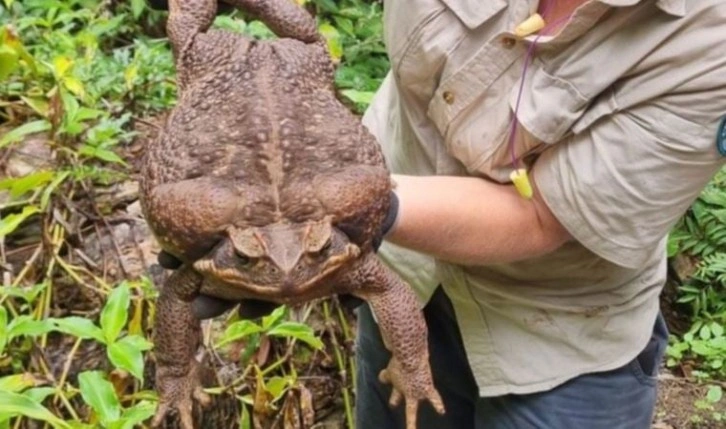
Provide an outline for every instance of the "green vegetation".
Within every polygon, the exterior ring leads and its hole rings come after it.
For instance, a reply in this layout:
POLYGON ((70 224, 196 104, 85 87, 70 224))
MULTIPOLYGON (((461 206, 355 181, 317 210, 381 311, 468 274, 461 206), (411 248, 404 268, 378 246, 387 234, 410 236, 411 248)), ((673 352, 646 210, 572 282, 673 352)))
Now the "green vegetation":
MULTIPOLYGON (((133 428, 152 416, 157 399, 152 387, 149 328, 157 292, 147 271, 131 264, 119 226, 133 221, 134 187, 138 155, 135 145, 151 136, 176 98, 175 73, 168 44, 163 35, 164 14, 147 9, 144 1, 64 0, 3 0, 0 9, 0 201, 0 403, 0 429, 30 427, 28 421, 41 421, 54 428, 133 428)), ((221 418, 238 420, 241 429, 284 419, 304 427, 334 410, 351 425, 354 384, 350 316, 335 299, 293 310, 282 307, 258 321, 240 320, 234 313, 205 327, 205 341, 214 371, 212 389, 221 418)), ((713 181, 670 235, 669 252, 673 260, 687 261, 693 269, 681 273, 676 289, 677 310, 686 321, 687 328, 672 335, 667 364, 674 372, 709 386, 694 406, 709 411, 712 421, 723 418, 713 407, 721 402, 726 356, 726 172, 713 181)), ((340 62, 335 78, 342 97, 358 113, 364 110, 389 67, 382 42, 381 3, 368 0, 309 0, 304 5, 316 14, 321 32, 327 37, 331 56, 340 62)), ((261 23, 243 21, 238 11, 218 18, 214 25, 263 39, 272 35, 261 23)))
MULTIPOLYGON (((709 184, 669 236, 669 256, 687 267, 678 275, 680 282, 677 287, 680 307, 692 324, 686 332, 671 336, 671 343, 667 353, 667 366, 673 368, 688 368, 684 376, 692 377, 708 385, 706 397, 696 402, 696 408, 712 409, 715 404, 722 401, 723 385, 722 381, 726 379, 726 287, 726 171, 722 170, 709 184)), ((726 418, 722 413, 714 412, 711 416, 713 420, 720 421, 726 418)))

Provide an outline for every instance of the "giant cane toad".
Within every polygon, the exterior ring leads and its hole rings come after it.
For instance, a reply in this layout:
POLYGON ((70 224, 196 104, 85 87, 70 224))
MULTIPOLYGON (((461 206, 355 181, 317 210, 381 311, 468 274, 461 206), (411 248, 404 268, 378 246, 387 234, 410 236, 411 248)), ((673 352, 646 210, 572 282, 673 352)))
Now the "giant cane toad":
POLYGON ((393 385, 392 403, 406 402, 407 428, 414 429, 418 402, 428 400, 441 413, 444 407, 432 381, 428 358, 426 326, 412 291, 400 278, 382 264, 374 253, 373 242, 389 207, 391 182, 378 144, 357 118, 336 99, 333 83, 333 67, 312 17, 290 0, 225 0, 263 20, 281 38, 262 42, 229 32, 209 30, 217 10, 217 0, 171 0, 167 29, 176 61, 180 96, 159 137, 148 147, 143 169, 141 192, 145 216, 163 249, 184 263, 165 283, 158 300, 154 339, 160 404, 153 423, 159 424, 170 409, 178 409, 184 429, 192 429, 192 401, 209 402, 199 383, 195 353, 199 345, 200 323, 192 311, 192 300, 200 293, 230 300, 254 299, 291 304, 339 293, 351 294, 367 301, 375 311, 386 344, 394 356, 380 377, 393 385))

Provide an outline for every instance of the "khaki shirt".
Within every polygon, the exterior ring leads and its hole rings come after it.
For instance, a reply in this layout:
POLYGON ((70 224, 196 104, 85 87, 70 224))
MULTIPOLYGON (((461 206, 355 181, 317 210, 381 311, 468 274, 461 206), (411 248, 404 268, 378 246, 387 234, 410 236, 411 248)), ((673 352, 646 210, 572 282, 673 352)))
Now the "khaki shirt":
MULTIPOLYGON (((724 162, 715 145, 718 121, 726 112, 726 2, 719 0, 593 0, 580 7, 556 36, 542 36, 525 80, 518 116, 521 125, 515 147, 516 156, 529 168, 547 205, 576 240, 548 255, 518 263, 475 267, 453 265, 386 244, 380 253, 418 291, 424 303, 436 285, 442 284, 454 305, 468 356, 482 396, 545 391, 580 374, 617 368, 632 360, 647 343, 658 311, 658 297, 666 277, 666 234, 724 162)), ((393 66, 363 120, 380 141, 392 172, 413 175, 471 175, 506 183, 512 168, 506 137, 516 103, 526 50, 535 36, 516 40, 512 30, 538 8, 535 0, 392 0, 384 4, 385 43, 393 66)))

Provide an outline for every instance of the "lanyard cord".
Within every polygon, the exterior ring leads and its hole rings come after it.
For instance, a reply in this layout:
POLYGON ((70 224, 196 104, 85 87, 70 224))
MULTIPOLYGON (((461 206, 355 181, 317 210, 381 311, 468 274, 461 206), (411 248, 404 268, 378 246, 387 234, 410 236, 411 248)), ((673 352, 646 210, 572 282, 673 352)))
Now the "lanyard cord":
MULTIPOLYGON (((528 48, 525 59, 514 111, 509 133, 508 143, 509 147, 512 166, 515 171, 519 170, 519 165, 515 151, 515 142, 517 131, 519 106, 524 89, 525 77, 534 54, 535 49, 540 37, 546 34, 547 30, 570 18, 572 14, 569 14, 564 17, 544 27, 535 38, 528 48)), ((546 17, 555 0, 542 0, 546 2, 542 12, 542 16, 546 17)))

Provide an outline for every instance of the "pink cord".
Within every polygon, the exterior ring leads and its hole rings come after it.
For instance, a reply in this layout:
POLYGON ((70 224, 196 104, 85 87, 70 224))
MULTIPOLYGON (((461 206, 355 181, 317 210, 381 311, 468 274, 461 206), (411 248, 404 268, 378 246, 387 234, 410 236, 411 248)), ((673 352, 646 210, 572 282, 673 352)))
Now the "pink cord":
MULTIPOLYGON (((518 114, 521 98, 524 88, 525 78, 538 41, 541 36, 545 35, 548 29, 570 18, 571 14, 560 19, 553 23, 546 25, 540 32, 528 48, 524 64, 519 90, 515 106, 514 115, 512 119, 511 124, 508 142, 513 169, 517 170, 519 168, 515 151, 515 140, 518 122, 518 114)), ((542 0, 545 4, 542 13, 543 20, 550 10, 553 2, 549 0, 542 0)))

